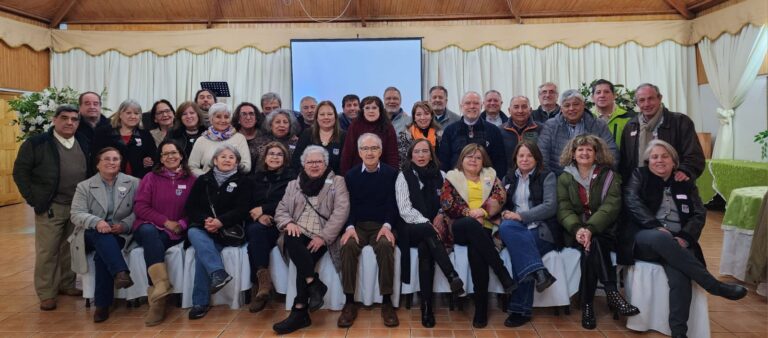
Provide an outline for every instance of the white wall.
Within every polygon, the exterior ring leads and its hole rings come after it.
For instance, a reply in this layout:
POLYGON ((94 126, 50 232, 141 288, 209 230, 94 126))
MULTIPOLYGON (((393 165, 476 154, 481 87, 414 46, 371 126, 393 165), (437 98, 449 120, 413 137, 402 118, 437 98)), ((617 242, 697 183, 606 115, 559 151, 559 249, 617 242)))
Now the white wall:
MULTIPOLYGON (((734 142, 736 159, 743 160, 761 161, 760 156, 760 147, 752 140, 758 132, 768 129, 768 76, 762 75, 756 79, 746 97, 744 102, 736 111, 733 121, 735 138, 734 142)), ((713 137, 713 147, 720 124, 715 110, 720 106, 709 85, 699 85, 699 106, 704 125, 698 125, 697 130, 705 132, 711 132, 713 137)))

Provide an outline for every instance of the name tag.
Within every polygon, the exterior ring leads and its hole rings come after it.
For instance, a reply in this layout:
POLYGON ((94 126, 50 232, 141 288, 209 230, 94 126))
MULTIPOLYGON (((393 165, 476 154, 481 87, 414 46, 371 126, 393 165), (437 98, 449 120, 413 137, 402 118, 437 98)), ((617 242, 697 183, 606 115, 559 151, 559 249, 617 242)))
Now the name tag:
POLYGON ((334 148, 333 150, 333 154, 338 156, 340 152, 341 151, 337 148, 334 148))
POLYGON ((638 132, 636 131, 631 131, 630 136, 634 136, 633 137, 637 135, 638 132))
POLYGON ((289 145, 289 149, 293 150, 297 147, 295 145, 289 145))
POLYGON ((681 207, 681 211, 684 213, 688 214, 690 211, 688 206, 686 205, 682 205, 681 207))
POLYGON ((233 191, 237 186, 238 185, 234 182, 230 182, 225 190, 229 193, 233 192, 233 191))
POLYGON ((137 146, 142 146, 142 142, 141 138, 135 138, 135 139, 137 146))
POLYGON ((678 194, 677 196, 676 194, 676 199, 682 200, 686 200, 688 199, 687 195, 683 194, 678 194))
POLYGON ((188 187, 185 185, 178 185, 178 189, 185 189, 188 187))
POLYGON ((327 184, 331 184, 333 183, 332 179, 328 178, 327 177, 324 183, 327 184))

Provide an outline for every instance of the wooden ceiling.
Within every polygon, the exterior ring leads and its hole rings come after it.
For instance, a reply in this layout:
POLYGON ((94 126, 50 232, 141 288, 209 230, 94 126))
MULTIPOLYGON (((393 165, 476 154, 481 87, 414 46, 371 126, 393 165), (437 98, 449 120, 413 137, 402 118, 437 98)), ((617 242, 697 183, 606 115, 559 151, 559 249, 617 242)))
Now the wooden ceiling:
POLYGON ((334 19, 340 22, 353 22, 398 21, 492 19, 509 19, 513 22, 524 23, 526 19, 541 18, 591 17, 608 16, 646 16, 673 15, 685 19, 692 19, 700 12, 727 2, 738 2, 738 0, 0 0, 0 10, 44 23, 51 27, 58 27, 60 23, 83 24, 207 23, 208 27, 221 23, 259 23, 324 21, 334 19))

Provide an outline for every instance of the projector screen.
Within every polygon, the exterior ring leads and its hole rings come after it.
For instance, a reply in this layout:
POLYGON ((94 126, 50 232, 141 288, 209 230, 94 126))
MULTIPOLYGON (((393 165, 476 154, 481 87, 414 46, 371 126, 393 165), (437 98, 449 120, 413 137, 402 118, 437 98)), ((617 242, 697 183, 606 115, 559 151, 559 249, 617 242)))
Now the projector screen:
POLYGON ((356 94, 362 99, 367 96, 375 95, 383 99, 384 90, 392 85, 400 90, 402 98, 402 108, 409 114, 413 103, 422 99, 422 85, 421 38, 398 39, 311 40, 291 40, 292 87, 293 109, 299 111, 301 97, 311 96, 320 101, 331 99, 340 114, 342 110, 341 101, 346 94, 356 94))

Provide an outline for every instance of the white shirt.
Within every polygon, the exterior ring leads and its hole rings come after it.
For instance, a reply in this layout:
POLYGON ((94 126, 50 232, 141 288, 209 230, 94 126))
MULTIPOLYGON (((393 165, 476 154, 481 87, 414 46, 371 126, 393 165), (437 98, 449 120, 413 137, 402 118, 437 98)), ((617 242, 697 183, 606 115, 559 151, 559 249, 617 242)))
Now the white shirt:
POLYGON ((75 139, 74 135, 69 138, 65 138, 59 134, 54 130, 53 133, 54 137, 67 149, 71 149, 74 145, 75 139))

